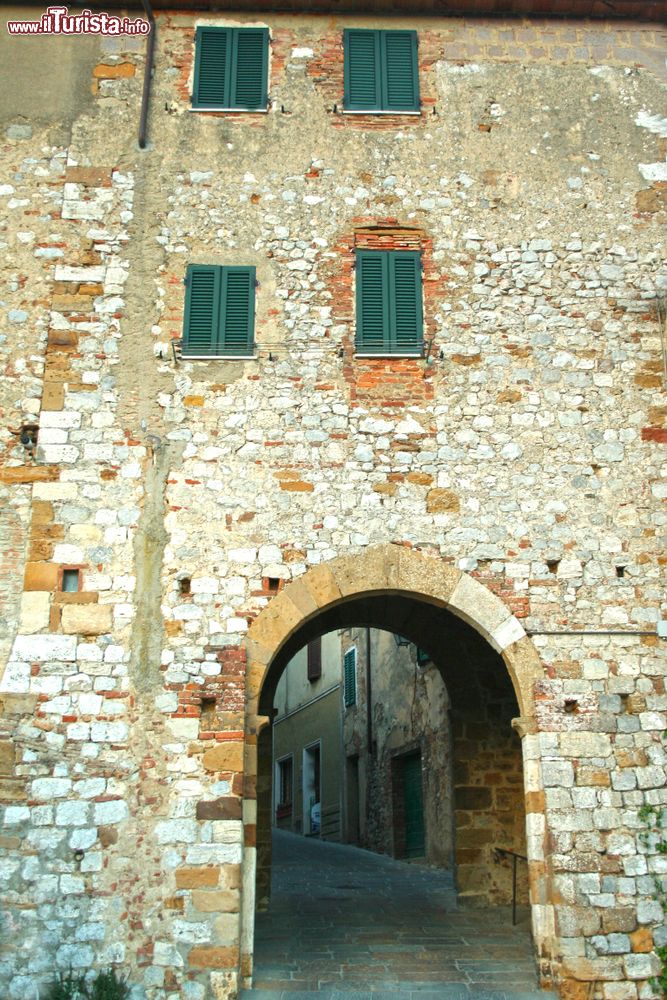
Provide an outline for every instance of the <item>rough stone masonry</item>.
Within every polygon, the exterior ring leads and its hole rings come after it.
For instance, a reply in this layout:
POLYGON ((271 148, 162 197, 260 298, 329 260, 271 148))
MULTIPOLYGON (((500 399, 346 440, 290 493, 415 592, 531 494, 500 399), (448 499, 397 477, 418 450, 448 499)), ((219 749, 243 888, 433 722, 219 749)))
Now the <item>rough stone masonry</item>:
POLYGON ((280 645, 320 611, 370 589, 409 591, 461 616, 494 646, 510 669, 521 711, 533 927, 541 975, 571 1000, 649 1000, 667 932, 653 881, 667 877, 665 858, 641 839, 641 806, 667 807, 665 645, 655 634, 664 597, 665 399, 661 348, 667 293, 664 235, 667 210, 664 31, 644 23, 205 14, 177 10, 159 15, 148 150, 136 147, 145 42, 127 38, 2 38, 1 126, 0 515, 1 890, 5 924, 0 970, 2 996, 24 1000, 56 970, 125 965, 139 996, 155 1000, 231 998, 251 974, 254 884, 256 740, 266 720, 256 709, 264 672, 280 645), (377 246, 420 249, 424 266, 425 358, 368 360, 354 357, 354 249, 377 246), (176 362, 170 344, 181 335, 187 263, 255 265, 258 357, 250 361, 176 362), (423 113, 414 117, 341 115, 343 26, 417 28, 423 113), (195 30, 197 24, 266 24, 271 31, 268 114, 190 113, 195 30), (21 431, 38 425, 37 447, 21 444, 21 431))

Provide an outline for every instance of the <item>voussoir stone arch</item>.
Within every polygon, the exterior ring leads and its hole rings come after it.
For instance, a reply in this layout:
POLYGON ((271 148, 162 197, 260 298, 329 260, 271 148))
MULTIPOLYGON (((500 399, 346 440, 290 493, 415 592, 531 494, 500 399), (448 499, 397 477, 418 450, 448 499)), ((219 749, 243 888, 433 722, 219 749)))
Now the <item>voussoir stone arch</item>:
POLYGON ((470 575, 444 562, 439 555, 394 544, 384 544, 336 558, 327 563, 313 567, 275 596, 250 627, 246 638, 247 660, 247 719, 251 730, 261 708, 258 700, 270 667, 278 651, 284 648, 295 635, 330 607, 377 595, 401 595, 439 607, 463 620, 477 632, 501 655, 513 683, 520 712, 521 728, 529 733, 533 728, 533 689, 536 680, 544 675, 538 652, 519 622, 499 597, 470 575))

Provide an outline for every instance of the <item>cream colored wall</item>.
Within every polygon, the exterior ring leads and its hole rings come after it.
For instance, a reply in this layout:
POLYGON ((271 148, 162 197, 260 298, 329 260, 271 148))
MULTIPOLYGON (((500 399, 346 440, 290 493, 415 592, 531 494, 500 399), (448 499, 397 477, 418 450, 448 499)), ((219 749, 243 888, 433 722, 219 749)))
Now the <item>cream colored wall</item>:
POLYGON ((305 705, 340 682, 341 670, 341 655, 340 636, 338 632, 331 632, 321 637, 322 649, 322 675, 318 680, 311 682, 307 676, 307 647, 302 648, 289 663, 278 684, 274 701, 277 721, 285 714, 305 705))

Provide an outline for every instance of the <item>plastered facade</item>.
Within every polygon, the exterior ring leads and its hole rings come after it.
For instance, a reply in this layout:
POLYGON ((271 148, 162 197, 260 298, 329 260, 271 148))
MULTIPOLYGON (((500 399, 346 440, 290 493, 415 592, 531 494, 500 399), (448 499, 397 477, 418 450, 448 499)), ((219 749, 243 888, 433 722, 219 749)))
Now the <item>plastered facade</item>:
MULTIPOLYGON (((274 657, 321 616, 374 592, 397 594, 440 616, 465 621, 503 656, 519 703, 534 930, 541 974, 559 981, 563 996, 629 1000, 653 997, 654 942, 665 944, 664 917, 652 894, 664 862, 638 840, 640 807, 665 802, 665 653, 654 633, 663 594, 664 413, 658 300, 665 291, 664 252, 664 36, 655 25, 373 20, 271 15, 270 112, 254 116, 191 113, 188 98, 195 23, 258 23, 258 17, 160 15, 147 151, 135 145, 143 64, 143 43, 106 40, 92 61, 88 42, 81 50, 87 89, 58 122, 14 113, 8 84, 2 106, 3 285, 0 348, 2 528, 1 641, 2 893, 10 941, 0 960, 2 991, 15 1000, 59 969, 122 962, 130 969, 137 997, 188 1000, 229 997, 251 976, 258 746, 268 728, 257 703, 274 657), (367 363, 354 359, 352 246, 367 234, 421 241, 428 359, 367 363), (424 114, 417 119, 349 120, 334 110, 342 27, 361 23, 418 28, 424 114), (183 278, 187 263, 255 264, 257 273, 257 361, 173 364, 169 344, 182 332, 183 278), (38 448, 28 456, 15 431, 38 422, 38 448), (64 568, 80 569, 80 591, 61 592, 64 568)), ((31 39, 30 59, 59 61, 58 39, 31 39)))

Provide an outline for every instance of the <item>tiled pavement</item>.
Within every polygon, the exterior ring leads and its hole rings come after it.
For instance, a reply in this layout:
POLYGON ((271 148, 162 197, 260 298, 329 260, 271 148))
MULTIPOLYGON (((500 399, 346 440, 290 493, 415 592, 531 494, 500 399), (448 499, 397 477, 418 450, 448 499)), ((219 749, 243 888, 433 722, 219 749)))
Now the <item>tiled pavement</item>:
POLYGON ((513 928, 509 908, 498 910, 457 909, 451 879, 446 873, 380 856, 346 845, 329 844, 280 832, 274 834, 273 896, 269 912, 257 916, 254 989, 241 992, 242 1000, 547 1000, 555 995, 538 989, 526 912, 520 914, 519 924, 513 928))

